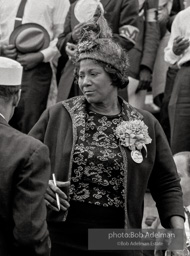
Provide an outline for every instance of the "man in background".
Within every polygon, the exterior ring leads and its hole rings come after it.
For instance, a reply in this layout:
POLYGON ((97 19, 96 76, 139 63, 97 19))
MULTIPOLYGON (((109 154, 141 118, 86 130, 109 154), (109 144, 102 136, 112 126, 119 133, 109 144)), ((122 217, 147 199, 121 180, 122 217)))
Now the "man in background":
MULTIPOLYGON (((161 104, 160 115, 160 122, 165 133, 169 143, 170 143, 170 124, 169 120, 168 107, 171 96, 172 91, 176 76, 179 69, 177 65, 175 63, 174 65, 170 65, 168 68, 166 76, 166 83, 165 85, 163 99, 161 104)), ((174 20, 178 12, 179 12, 184 9, 184 5, 183 0, 173 0, 173 3, 171 11, 167 24, 167 28, 170 33, 171 33, 171 27, 174 20)))
MULTIPOLYGON (((92 18, 98 5, 100 5, 103 10, 104 16, 111 28, 112 28, 114 40, 120 44, 127 52, 135 45, 139 31, 138 26, 138 13, 139 7, 138 0, 87 0, 78 0, 73 3, 70 7, 65 23, 64 31, 59 37, 58 43, 58 47, 62 55, 59 60, 58 67, 58 71, 57 78, 59 82, 58 91, 58 96, 57 101, 61 101, 81 94, 80 90, 77 84, 74 83, 74 66, 72 60, 72 56, 74 56, 76 46, 80 36, 80 30, 82 23, 92 18)), ((124 98, 127 97, 127 89, 124 93, 126 94, 124 98)))
POLYGON ((175 78, 175 82, 174 82, 168 108, 169 112, 170 130, 170 144, 173 154, 183 151, 190 151, 190 136, 189 132, 190 128, 190 86, 189 88, 190 80, 190 41, 189 37, 190 33, 189 21, 190 13, 190 0, 185 0, 184 5, 185 9, 179 12, 176 16, 172 24, 170 38, 167 46, 165 49, 165 61, 172 65, 177 65, 179 69, 175 78))
POLYGON ((183 151, 185 152, 180 152, 174 155, 174 159, 180 179, 181 179, 180 183, 182 188, 184 205, 186 218, 185 224, 185 228, 187 240, 187 247, 189 250, 190 252, 190 152, 188 151, 183 151))
MULTIPOLYGON (((52 81, 52 70, 51 66, 53 59, 59 55, 59 52, 56 46, 58 36, 63 30, 63 26, 70 4, 69 0, 11 0, 3 0, 0 6, 0 22, 1 26, 0 35, 0 56, 8 57, 16 60, 23 66, 22 95, 18 106, 10 123, 13 127, 27 134, 29 131, 38 120, 43 111, 45 110, 49 93, 51 81, 52 81), (25 26, 28 22, 32 28, 31 22, 43 27, 47 32, 51 42, 43 49, 37 49, 35 48, 29 52, 25 49, 24 53, 20 53, 20 48, 16 47, 15 43, 10 43, 10 35, 18 28, 18 23, 25 26), (22 7, 18 14, 21 4, 22 7)), ((29 44, 35 43, 37 39, 32 37, 29 44)), ((21 43, 25 42, 23 39, 21 43)))
MULTIPOLYGON (((128 100, 129 103, 136 108, 143 109, 145 102, 145 98, 147 91, 150 87, 152 79, 152 74, 158 46, 159 44, 159 30, 157 14, 158 10, 158 0, 139 0, 139 16, 138 14, 139 33, 136 44, 129 52, 129 60, 130 64, 129 69, 128 100)), ((124 90, 121 90, 121 97, 124 90)))

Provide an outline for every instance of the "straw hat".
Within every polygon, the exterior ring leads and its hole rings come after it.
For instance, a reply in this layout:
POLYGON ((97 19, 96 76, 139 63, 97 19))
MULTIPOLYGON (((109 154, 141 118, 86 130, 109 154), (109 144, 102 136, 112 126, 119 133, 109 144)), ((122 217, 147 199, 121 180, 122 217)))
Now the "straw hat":
POLYGON ((44 49, 48 47, 50 42, 50 37, 46 29, 40 25, 35 23, 24 23, 26 24, 22 24, 14 29, 14 30, 11 34, 9 39, 9 43, 15 45, 15 46, 20 53, 26 53, 37 52, 44 49))

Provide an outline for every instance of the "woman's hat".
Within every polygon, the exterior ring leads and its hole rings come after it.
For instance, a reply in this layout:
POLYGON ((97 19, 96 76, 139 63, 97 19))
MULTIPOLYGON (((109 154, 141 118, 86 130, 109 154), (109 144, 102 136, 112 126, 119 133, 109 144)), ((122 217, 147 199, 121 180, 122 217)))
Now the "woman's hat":
POLYGON ((11 34, 9 40, 9 44, 13 44, 20 53, 28 53, 37 52, 44 49, 48 47, 50 42, 50 37, 46 29, 40 25, 35 23, 26 23, 20 25, 14 29, 14 30, 11 34))
POLYGON ((129 65, 128 56, 124 49, 114 40, 112 31, 104 17, 101 8, 98 7, 94 15, 94 19, 91 20, 85 23, 84 24, 81 30, 81 36, 77 46, 76 57, 76 62, 80 62, 82 60, 86 59, 90 59, 102 62, 115 69, 116 70, 122 84, 123 85, 128 84, 128 71, 129 65))
POLYGON ((0 57, 0 86, 16 86, 21 85, 22 78, 23 68, 20 63, 16 61, 6 57, 0 57))

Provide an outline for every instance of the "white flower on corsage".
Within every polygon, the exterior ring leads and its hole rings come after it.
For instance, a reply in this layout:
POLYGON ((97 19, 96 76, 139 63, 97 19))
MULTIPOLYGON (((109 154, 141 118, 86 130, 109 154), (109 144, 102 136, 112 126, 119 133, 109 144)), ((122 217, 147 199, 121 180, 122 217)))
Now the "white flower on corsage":
POLYGON ((132 152, 131 156, 136 163, 138 161, 136 160, 137 155, 138 153, 139 157, 138 163, 142 162, 143 158, 141 152, 142 148, 144 148, 146 152, 146 157, 147 155, 147 149, 146 144, 150 144, 152 140, 149 135, 148 132, 148 128, 146 124, 141 120, 132 120, 130 121, 124 121, 119 124, 116 129, 116 135, 120 140, 121 145, 125 146, 123 147, 128 147, 132 152), (141 162, 140 160, 141 157, 141 162))

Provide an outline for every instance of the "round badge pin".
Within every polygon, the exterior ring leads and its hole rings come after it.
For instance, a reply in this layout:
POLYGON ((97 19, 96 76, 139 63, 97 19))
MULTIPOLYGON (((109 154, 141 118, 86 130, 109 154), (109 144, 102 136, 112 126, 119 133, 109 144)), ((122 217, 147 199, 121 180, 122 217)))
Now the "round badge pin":
POLYGON ((136 150, 131 152, 131 156, 134 162, 138 163, 142 163, 143 159, 142 153, 140 151, 136 150))

